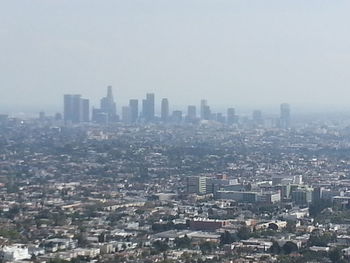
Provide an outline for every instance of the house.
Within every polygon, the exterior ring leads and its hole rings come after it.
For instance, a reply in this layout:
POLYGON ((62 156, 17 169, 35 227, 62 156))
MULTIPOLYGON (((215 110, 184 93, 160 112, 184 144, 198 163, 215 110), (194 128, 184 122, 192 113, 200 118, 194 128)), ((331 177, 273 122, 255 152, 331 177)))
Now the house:
POLYGON ((4 262, 9 261, 15 261, 29 259, 31 258, 31 255, 29 254, 28 247, 22 244, 12 244, 14 245, 6 246, 2 247, 0 251, 0 257, 4 262))

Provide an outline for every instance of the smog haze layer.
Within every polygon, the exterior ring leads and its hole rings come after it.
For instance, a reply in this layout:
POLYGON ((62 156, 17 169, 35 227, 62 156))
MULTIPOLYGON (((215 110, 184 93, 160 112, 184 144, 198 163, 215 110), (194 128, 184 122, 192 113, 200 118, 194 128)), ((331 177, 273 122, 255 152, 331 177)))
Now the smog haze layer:
POLYGON ((179 0, 173 1, 153 0, 120 1, 116 0, 93 1, 89 0, 56 0, 50 1, 28 0, 6 0, 1 2, 0 15, 0 70, 1 74, 0 83, 1 90, 0 109, 62 109, 62 95, 66 93, 81 94, 97 106, 108 85, 113 85, 118 108, 132 98, 142 98, 146 92, 155 92, 158 104, 162 97, 168 97, 172 105, 198 104, 201 98, 206 98, 212 105, 225 106, 269 107, 284 102, 305 107, 345 107, 349 102, 350 37, 348 33, 350 1, 335 1, 313 0, 266 0, 179 0))

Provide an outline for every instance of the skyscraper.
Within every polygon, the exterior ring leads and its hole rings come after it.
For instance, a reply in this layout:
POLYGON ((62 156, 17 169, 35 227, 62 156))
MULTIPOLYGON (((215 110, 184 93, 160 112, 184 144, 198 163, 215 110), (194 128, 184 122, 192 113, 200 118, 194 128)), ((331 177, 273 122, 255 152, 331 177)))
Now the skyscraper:
POLYGON ((253 124, 256 125, 262 125, 263 123, 263 119, 262 112, 259 110, 254 110, 252 116, 253 124))
POLYGON ((207 100, 202 99, 200 103, 200 118, 203 119, 204 119, 205 112, 205 108, 207 105, 207 100))
POLYGON ((122 109, 122 121, 125 123, 130 123, 131 121, 130 107, 128 106, 123 106, 122 109))
POLYGON ((146 98, 148 102, 148 106, 149 120, 154 120, 155 114, 155 94, 153 93, 148 93, 146 96, 146 98))
POLYGON ((100 124, 104 124, 105 125, 109 123, 109 119, 108 114, 104 112, 100 109, 93 108, 92 111, 92 121, 100 124))
POLYGON ((288 129, 290 126, 290 105, 286 103, 282 103, 280 106, 280 128, 284 129, 288 129))
POLYGON ((210 120, 211 118, 211 110, 208 104, 207 105, 207 100, 201 100, 201 105, 200 112, 202 121, 203 120, 210 120))
POLYGON ((143 120, 147 120, 148 103, 147 99, 143 99, 142 102, 142 113, 141 115, 143 120))
POLYGON ((182 122, 182 111, 176 110, 177 111, 173 111, 172 116, 172 120, 173 122, 178 124, 182 122))
POLYGON ((215 120, 220 123, 225 123, 226 119, 223 115, 222 113, 216 113, 215 116, 215 120))
POLYGON ((78 123, 84 121, 84 104, 86 108, 86 102, 84 103, 84 99, 81 98, 81 95, 73 95, 68 94, 64 95, 64 121, 67 122, 78 123))
POLYGON ((169 118, 169 102, 167 98, 163 98, 161 102, 161 119, 163 122, 167 122, 169 118))
POLYGON ((131 99, 130 101, 129 99, 130 120, 133 124, 134 123, 137 121, 139 112, 138 105, 138 100, 136 99, 131 99))
POLYGON ((187 115, 187 121, 191 122, 195 121, 197 117, 196 110, 196 106, 192 105, 190 105, 188 106, 187 115))
POLYGON ((88 99, 82 99, 82 121, 85 122, 89 122, 90 120, 90 104, 88 99))
POLYGON ((227 111, 227 124, 230 125, 234 124, 236 122, 235 109, 233 108, 228 108, 227 111))
POLYGON ((107 113, 108 115, 109 120, 115 121, 117 118, 116 104, 114 100, 112 89, 112 86, 108 86, 107 89, 107 96, 102 98, 100 107, 102 112, 107 113))
POLYGON ((154 93, 147 93, 146 95, 146 99, 143 100, 142 109, 143 109, 142 116, 143 117, 145 121, 150 122, 148 121, 153 121, 155 116, 155 97, 154 93))

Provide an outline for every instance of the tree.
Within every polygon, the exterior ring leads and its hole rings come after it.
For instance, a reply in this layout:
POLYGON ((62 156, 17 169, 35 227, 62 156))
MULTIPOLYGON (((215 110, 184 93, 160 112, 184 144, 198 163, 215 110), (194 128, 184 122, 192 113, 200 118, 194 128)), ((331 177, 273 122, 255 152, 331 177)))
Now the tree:
POLYGON ((174 241, 177 248, 190 248, 191 246, 191 239, 186 235, 182 238, 175 238, 175 241, 174 241))
POLYGON ((106 242, 106 233, 101 233, 98 237, 98 241, 101 243, 106 242))
POLYGON ((338 248, 335 248, 328 252, 330 253, 328 255, 330 259, 333 263, 339 263, 346 262, 342 260, 342 253, 341 248, 337 247, 338 248))
POLYGON ((310 203, 309 210, 310 216, 315 217, 317 216, 325 209, 332 206, 332 205, 331 201, 325 200, 320 200, 315 202, 311 204, 310 203))
POLYGON ((53 215, 52 213, 53 220, 55 225, 60 226, 64 226, 66 224, 66 220, 67 218, 65 214, 63 213, 54 213, 53 215))
POLYGON ((124 242, 122 245, 122 250, 126 250, 127 248, 127 246, 124 242))
POLYGON ((220 239, 220 243, 223 244, 230 244, 234 242, 235 240, 234 236, 230 233, 230 232, 226 231, 221 235, 220 239))
POLYGON ((281 263, 297 263, 296 259, 292 257, 285 255, 281 255, 278 257, 278 261, 276 262, 281 263))
POLYGON ((275 254, 280 254, 281 252, 281 248, 277 242, 275 240, 270 248, 270 253, 275 254))
POLYGON ((289 233, 295 233, 296 231, 296 222, 294 221, 289 221, 287 222, 286 231, 289 233))
POLYGON ((153 245, 153 246, 156 251, 156 252, 161 253, 159 252, 164 252, 169 249, 169 248, 168 244, 159 240, 158 240, 154 242, 153 245))
POLYGON ((190 262, 190 261, 192 257, 190 256, 192 255, 187 252, 185 252, 181 255, 181 259, 185 262, 190 262))
POLYGON ((316 231, 312 232, 311 234, 308 242, 310 246, 324 246, 322 247, 329 245, 327 244, 335 240, 335 235, 327 232, 322 234, 316 231))
POLYGON ((11 178, 6 186, 7 190, 7 193, 18 193, 19 191, 19 187, 17 182, 12 178, 11 178))
POLYGON ((214 242, 206 241, 200 244, 200 248, 203 253, 209 253, 213 251, 217 248, 217 246, 214 242))
POLYGON ((16 206, 11 207, 7 213, 7 217, 11 219, 15 219, 14 218, 20 211, 21 210, 19 206, 18 205, 14 205, 16 206))
POLYGON ((16 230, 12 229, 0 229, 0 236, 5 237, 3 238, 7 238, 11 240, 16 240, 20 238, 21 237, 20 233, 16 230))
POLYGON ((288 241, 283 245, 282 250, 283 250, 285 254, 291 254, 293 252, 298 251, 298 246, 294 243, 290 241, 288 241))
POLYGON ((237 233, 238 238, 241 240, 245 240, 250 238, 250 233, 251 233, 249 228, 245 227, 243 227, 239 229, 237 233))
POLYGON ((87 237, 85 232, 81 232, 75 236, 75 239, 77 239, 78 243, 79 246, 83 247, 87 245, 88 243, 87 237))

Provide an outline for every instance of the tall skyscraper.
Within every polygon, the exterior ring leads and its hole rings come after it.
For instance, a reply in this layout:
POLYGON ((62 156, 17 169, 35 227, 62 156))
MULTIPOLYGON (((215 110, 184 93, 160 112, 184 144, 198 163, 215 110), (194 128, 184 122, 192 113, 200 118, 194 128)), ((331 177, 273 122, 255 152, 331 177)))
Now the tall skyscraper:
POLYGON ((128 106, 123 106, 122 109, 122 121, 125 123, 130 123, 131 121, 130 107, 128 106))
POLYGON ((173 122, 178 124, 182 122, 182 111, 176 110, 177 111, 173 111, 172 116, 172 120, 173 122))
POLYGON ((155 97, 154 93, 147 93, 146 95, 146 99, 143 100, 143 102, 142 109, 143 107, 142 117, 143 117, 145 121, 150 122, 148 121, 153 121, 155 117, 155 97))
POLYGON ((208 104, 207 105, 207 100, 201 100, 201 105, 200 112, 202 121, 203 120, 210 120, 211 118, 211 110, 208 104))
POLYGON ((134 123, 137 121, 139 113, 138 104, 138 100, 136 99, 132 99, 130 100, 129 100, 130 116, 130 120, 133 124, 134 123))
POLYGON ((113 121, 114 119, 114 122, 117 118, 116 104, 114 100, 112 88, 112 86, 108 86, 107 89, 107 96, 102 98, 101 101, 101 106, 100 104, 101 111, 108 114, 109 120, 113 121))
POLYGON ((92 121, 97 123, 105 125, 109 123, 109 119, 108 114, 104 112, 100 109, 93 108, 92 111, 92 121))
POLYGON ((290 105, 286 103, 282 103, 280 106, 280 128, 284 129, 288 129, 290 126, 290 105))
POLYGON ((154 120, 155 114, 155 94, 153 93, 148 93, 146 96, 146 98, 148 102, 148 106, 149 120, 154 120))
POLYGON ((161 119, 163 122, 167 122, 169 118, 169 102, 167 98, 163 98, 161 102, 161 119))
POLYGON ((87 107, 89 107, 88 102, 86 106, 86 101, 80 97, 82 96, 80 95, 73 95, 68 94, 64 95, 64 121, 67 122, 78 123, 84 121, 84 113, 88 112, 89 108, 87 107))
POLYGON ((203 119, 204 119, 205 112, 205 108, 207 105, 207 100, 203 100, 205 99, 201 100, 200 105, 200 118, 203 119))
POLYGON ((145 120, 147 120, 148 102, 147 99, 143 99, 142 102, 142 118, 145 120))
POLYGON ((235 109, 233 108, 228 108, 227 111, 227 124, 230 125, 234 124, 236 121, 235 109))
POLYGON ((220 123, 225 123, 226 119, 223 115, 222 113, 216 113, 215 116, 215 120, 220 123))
POLYGON ((89 122, 90 120, 90 104, 88 99, 82 99, 82 121, 85 122, 89 122))
POLYGON ((252 116, 253 123, 256 125, 262 125, 263 123, 263 119, 262 112, 259 110, 254 110, 252 116))
POLYGON ((190 105, 188 106, 187 115, 187 121, 192 122, 196 120, 197 116, 196 110, 196 106, 192 105, 190 105))

